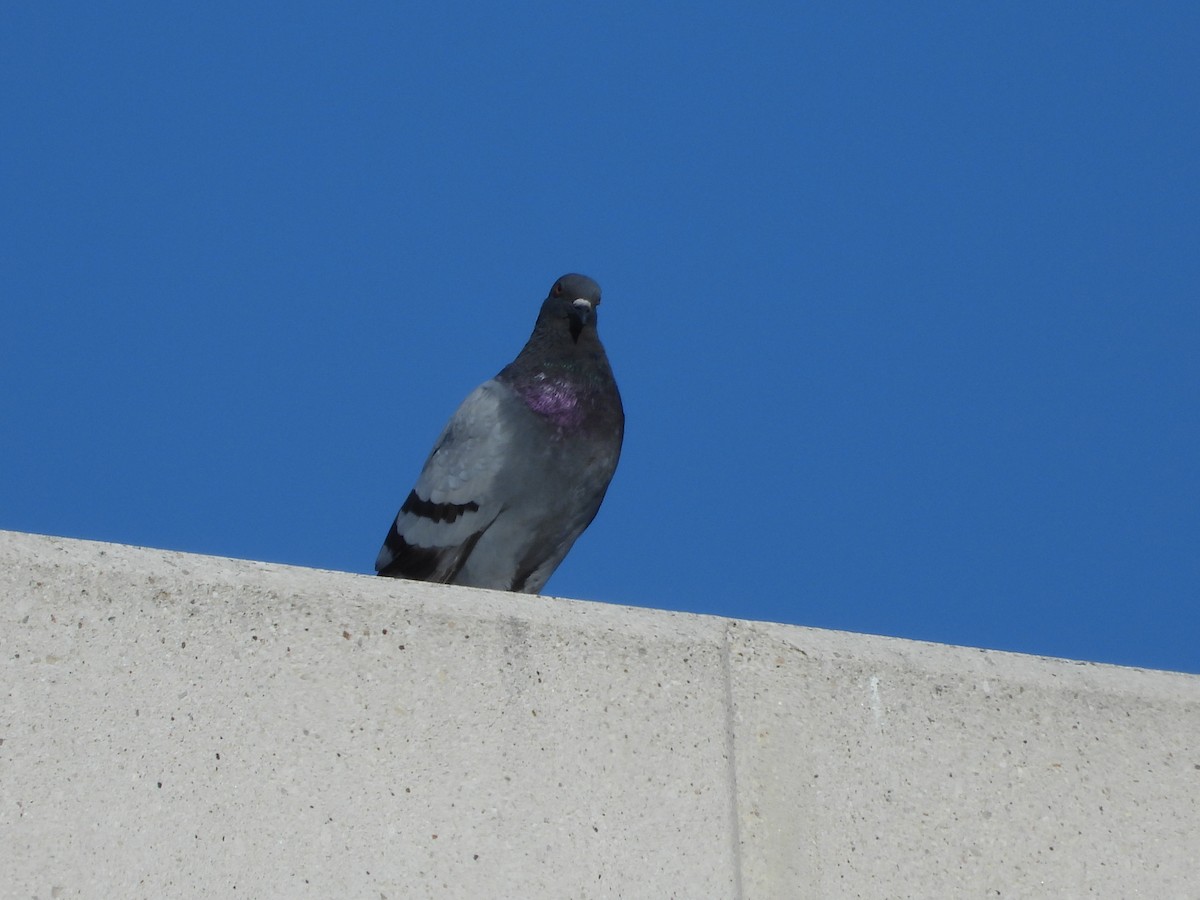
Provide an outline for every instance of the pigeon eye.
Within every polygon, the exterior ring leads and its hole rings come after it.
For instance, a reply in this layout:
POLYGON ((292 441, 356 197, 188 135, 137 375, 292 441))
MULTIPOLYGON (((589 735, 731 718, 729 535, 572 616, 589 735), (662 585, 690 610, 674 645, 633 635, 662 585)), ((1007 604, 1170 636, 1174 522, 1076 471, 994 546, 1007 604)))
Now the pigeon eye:
POLYGON ((554 296, 560 296, 562 293, 562 286, 561 281, 555 284, 552 292, 554 296))

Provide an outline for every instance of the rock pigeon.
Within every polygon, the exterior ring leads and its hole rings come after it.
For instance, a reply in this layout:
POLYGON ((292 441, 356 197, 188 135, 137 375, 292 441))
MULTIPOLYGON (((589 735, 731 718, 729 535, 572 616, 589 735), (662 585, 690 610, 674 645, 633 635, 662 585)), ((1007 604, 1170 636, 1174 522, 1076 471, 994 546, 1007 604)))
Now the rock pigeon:
POLYGON ((483 383, 466 398, 443 430, 388 534, 374 566, 380 575, 537 594, 596 514, 616 468, 623 440, 624 416, 620 395, 596 327, 601 291, 596 281, 576 273, 558 278, 543 303, 532 334, 519 355, 494 378, 483 383))

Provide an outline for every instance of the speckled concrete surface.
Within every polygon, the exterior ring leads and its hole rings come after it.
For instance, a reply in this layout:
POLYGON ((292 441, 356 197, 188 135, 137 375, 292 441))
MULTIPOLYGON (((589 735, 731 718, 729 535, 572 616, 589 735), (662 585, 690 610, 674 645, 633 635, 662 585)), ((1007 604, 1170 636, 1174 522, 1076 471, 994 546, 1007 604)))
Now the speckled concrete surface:
POLYGON ((0 897, 388 897, 1200 897, 1195 876, 1200 822, 1200 678, 789 627, 452 588, 0 531, 0 897))

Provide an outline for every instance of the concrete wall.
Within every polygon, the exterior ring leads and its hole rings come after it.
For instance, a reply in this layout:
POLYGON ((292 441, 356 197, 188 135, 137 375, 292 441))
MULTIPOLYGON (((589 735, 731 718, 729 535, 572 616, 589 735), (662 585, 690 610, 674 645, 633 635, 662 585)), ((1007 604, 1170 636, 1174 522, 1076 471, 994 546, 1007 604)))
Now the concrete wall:
POLYGON ((1200 678, 767 624, 471 590, 12 533, 0 533, 0 895, 7 897, 329 897, 376 898, 1196 897, 1200 891, 1200 678))

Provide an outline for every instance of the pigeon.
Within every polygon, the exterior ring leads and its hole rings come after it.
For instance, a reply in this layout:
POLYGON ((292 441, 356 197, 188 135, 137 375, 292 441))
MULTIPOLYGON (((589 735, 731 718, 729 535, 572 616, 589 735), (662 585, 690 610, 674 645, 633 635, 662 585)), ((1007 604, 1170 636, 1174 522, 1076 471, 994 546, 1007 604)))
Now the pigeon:
POLYGON ((389 531, 375 565, 378 575, 537 594, 597 513, 615 471, 623 441, 624 414, 618 388, 597 331, 597 310, 602 293, 596 281, 578 274, 567 274, 555 281, 541 307, 532 335, 516 359, 468 395, 445 427, 389 531))

